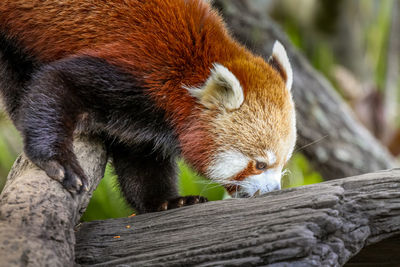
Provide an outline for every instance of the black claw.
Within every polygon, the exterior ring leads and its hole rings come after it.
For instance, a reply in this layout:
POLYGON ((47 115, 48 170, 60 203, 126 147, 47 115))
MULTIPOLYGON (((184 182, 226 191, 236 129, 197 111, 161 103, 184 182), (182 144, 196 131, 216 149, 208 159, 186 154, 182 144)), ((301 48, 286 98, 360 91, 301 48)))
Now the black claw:
POLYGON ((185 206, 193 205, 195 204, 208 202, 207 198, 200 196, 187 196, 183 197, 179 197, 172 199, 169 200, 162 203, 157 210, 158 211, 163 211, 171 209, 173 209, 185 206))
POLYGON ((65 189, 72 193, 79 193, 83 192, 88 191, 87 178, 83 173, 79 165, 74 164, 68 165, 70 164, 61 165, 58 161, 54 160, 47 161, 43 161, 39 162, 38 166, 44 170, 48 176, 58 181, 62 184, 65 189))

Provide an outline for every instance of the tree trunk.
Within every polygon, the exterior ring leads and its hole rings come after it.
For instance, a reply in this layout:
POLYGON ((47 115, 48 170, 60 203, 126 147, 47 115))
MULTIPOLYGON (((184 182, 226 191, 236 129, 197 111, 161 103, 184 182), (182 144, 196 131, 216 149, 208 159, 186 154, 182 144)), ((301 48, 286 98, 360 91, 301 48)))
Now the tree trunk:
MULTIPOLYGON (((192 206, 164 212, 139 215, 135 217, 85 223, 80 226, 77 233, 76 262, 81 265, 112 266, 127 264, 134 266, 259 266, 269 264, 268 266, 341 266, 364 247, 400 233, 400 169, 375 173, 270 193, 261 197, 246 199, 231 199, 192 206)), ((391 256, 396 257, 400 248, 398 241, 396 251, 393 247, 391 256)))
POLYGON ((107 159, 103 146, 96 142, 83 139, 83 141, 76 141, 74 149, 82 167, 89 179, 89 191, 80 195, 73 195, 63 188, 59 182, 48 177, 44 172, 28 161, 24 155, 20 156, 15 163, 10 173, 5 187, 0 196, 0 266, 27 266, 73 266, 74 258, 75 232, 74 228, 87 206, 93 191, 103 176, 107 159))

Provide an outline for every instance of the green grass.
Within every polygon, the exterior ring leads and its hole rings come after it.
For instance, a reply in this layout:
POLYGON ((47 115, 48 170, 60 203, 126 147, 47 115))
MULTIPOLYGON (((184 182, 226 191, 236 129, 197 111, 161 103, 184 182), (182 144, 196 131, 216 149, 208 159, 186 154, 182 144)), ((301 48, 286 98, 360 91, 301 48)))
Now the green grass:
POLYGON ((2 117, 1 112, 0 113, 0 192, 1 192, 5 184, 8 173, 16 158, 18 153, 17 151, 21 150, 20 142, 21 144, 21 139, 17 131, 11 124, 9 121, 2 117))
POLYGON ((91 200, 86 211, 82 217, 81 220, 85 221, 100 220, 111 218, 115 218, 126 217, 134 212, 126 203, 119 191, 117 182, 116 177, 113 173, 112 168, 108 165, 106 169, 105 175, 94 192, 91 200))

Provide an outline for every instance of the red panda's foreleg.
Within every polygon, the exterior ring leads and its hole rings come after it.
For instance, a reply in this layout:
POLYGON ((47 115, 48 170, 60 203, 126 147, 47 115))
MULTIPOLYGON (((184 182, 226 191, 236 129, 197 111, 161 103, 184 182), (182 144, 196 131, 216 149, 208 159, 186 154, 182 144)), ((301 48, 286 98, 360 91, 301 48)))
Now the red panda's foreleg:
POLYGON ((35 72, 31 80, 26 87, 27 94, 22 99, 17 118, 17 126, 21 132, 23 137, 25 153, 31 161, 41 168, 52 178, 61 182, 67 190, 74 192, 76 191, 87 190, 87 179, 74 154, 72 144, 74 131, 78 120, 78 116, 82 111, 82 104, 78 96, 74 91, 61 70, 58 63, 46 66, 35 72))
POLYGON ((86 56, 68 58, 48 64, 35 71, 25 89, 26 93, 21 101, 16 123, 23 136, 25 151, 30 160, 43 169, 51 177, 62 182, 69 191, 79 191, 86 187, 86 178, 75 157, 72 147, 73 134, 78 124, 80 132, 105 136, 112 140, 136 144, 152 142, 162 151, 171 150, 177 147, 174 133, 166 121, 163 112, 156 108, 136 79, 131 74, 124 72, 119 68, 109 64, 103 59, 86 56))

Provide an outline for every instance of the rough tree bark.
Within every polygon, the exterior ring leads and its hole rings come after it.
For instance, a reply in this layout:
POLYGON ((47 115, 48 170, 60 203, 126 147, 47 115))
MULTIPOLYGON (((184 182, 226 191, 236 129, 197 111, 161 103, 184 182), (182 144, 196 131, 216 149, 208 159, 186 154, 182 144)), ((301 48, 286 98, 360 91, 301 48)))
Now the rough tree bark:
POLYGON ((10 173, 5 187, 0 196, 0 266, 71 266, 74 260, 74 253, 75 237, 74 228, 87 206, 93 191, 103 176, 107 159, 104 148, 100 143, 84 139, 75 143, 74 150, 77 155, 81 165, 89 178, 89 192, 74 197, 62 187, 60 183, 50 178, 41 170, 28 161, 24 155, 20 156, 15 163, 10 173))
MULTIPOLYGON (((81 225, 77 233, 76 260, 80 265, 113 266, 127 264, 134 266, 265 266, 336 266, 341 266, 366 245, 400 234, 400 169, 375 173, 270 193, 261 197, 249 199, 233 199, 197 205, 165 212, 140 215, 135 217, 85 223, 81 225)), ((397 251, 394 247, 390 256, 397 256, 400 246, 397 242, 397 251)))
POLYGON ((222 13, 224 18, 235 37, 253 51, 265 58, 269 57, 275 40, 279 40, 285 46, 292 64, 294 76, 293 92, 297 110, 298 140, 298 147, 313 164, 326 180, 355 175, 394 167, 395 163, 393 158, 387 151, 355 118, 349 107, 344 103, 328 81, 313 69, 304 57, 296 51, 276 24, 269 19, 258 1, 244 0, 214 0, 214 4, 222 13), (315 145, 307 145, 315 141, 319 142, 315 145))

